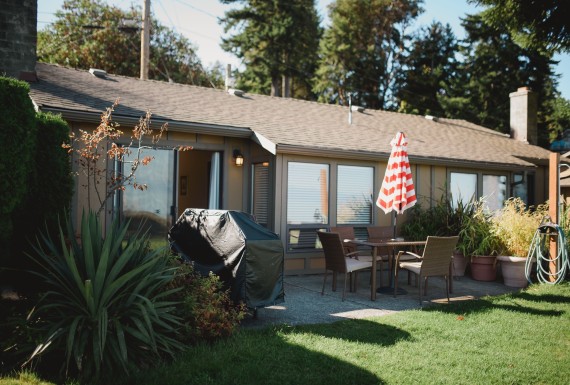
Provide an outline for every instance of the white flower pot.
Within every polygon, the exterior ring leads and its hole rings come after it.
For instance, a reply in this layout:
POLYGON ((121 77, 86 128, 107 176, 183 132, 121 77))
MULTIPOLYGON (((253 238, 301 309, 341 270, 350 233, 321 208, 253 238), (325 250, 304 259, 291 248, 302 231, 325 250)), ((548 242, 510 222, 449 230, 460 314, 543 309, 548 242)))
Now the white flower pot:
POLYGON ((527 259, 523 257, 509 256, 498 256, 497 259, 500 263, 502 275, 506 286, 522 288, 526 287, 528 284, 525 274, 526 261, 527 259))

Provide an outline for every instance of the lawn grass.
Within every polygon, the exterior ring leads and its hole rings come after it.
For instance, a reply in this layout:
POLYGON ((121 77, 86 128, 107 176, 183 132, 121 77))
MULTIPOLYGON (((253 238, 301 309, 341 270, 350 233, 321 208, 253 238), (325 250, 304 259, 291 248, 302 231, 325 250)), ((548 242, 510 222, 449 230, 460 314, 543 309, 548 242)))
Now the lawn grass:
MULTIPOLYGON (((230 339, 215 344, 194 347, 174 362, 152 369, 138 372, 129 379, 116 382, 123 384, 202 384, 252 384, 312 384, 559 384, 567 384, 570 377, 570 283, 557 285, 535 285, 519 293, 401 312, 392 315, 370 319, 341 321, 331 324, 273 327, 261 330, 242 330, 230 339)), ((28 383, 4 382, 0 379, 0 385, 12 384, 23 385, 28 383)))

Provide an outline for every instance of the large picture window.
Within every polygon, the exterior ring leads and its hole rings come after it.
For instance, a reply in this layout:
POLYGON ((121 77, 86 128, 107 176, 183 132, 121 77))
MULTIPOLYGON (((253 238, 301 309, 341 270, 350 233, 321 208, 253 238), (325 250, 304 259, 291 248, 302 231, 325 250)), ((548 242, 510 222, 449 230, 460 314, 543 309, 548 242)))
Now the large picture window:
POLYGON ((449 184, 450 192, 454 207, 457 207, 458 203, 467 204, 472 200, 482 198, 484 202, 486 209, 490 211, 495 211, 502 208, 506 199, 508 198, 509 190, 507 183, 507 175, 490 174, 486 174, 479 172, 468 173, 454 172, 450 172, 449 177, 449 184))
POLYGON ((372 215, 373 177, 374 173, 372 167, 338 165, 337 188, 337 224, 368 224, 372 223, 372 215))

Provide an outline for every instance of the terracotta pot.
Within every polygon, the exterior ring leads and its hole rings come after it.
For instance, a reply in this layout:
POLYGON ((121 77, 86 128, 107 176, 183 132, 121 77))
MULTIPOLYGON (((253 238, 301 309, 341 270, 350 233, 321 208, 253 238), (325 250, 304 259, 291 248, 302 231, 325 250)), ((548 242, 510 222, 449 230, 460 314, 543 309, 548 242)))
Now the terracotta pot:
POLYGON ((460 277, 464 276, 468 261, 468 258, 463 255, 464 254, 459 251, 454 251, 453 256, 453 276, 456 277, 460 277))
POLYGON ((497 260, 495 256, 472 256, 470 261, 471 271, 472 278, 476 280, 483 281, 492 281, 496 280, 496 262, 497 260))
POLYGON ((526 287, 528 284, 525 274, 526 258, 513 256, 498 256, 497 259, 500 263, 502 275, 506 286, 522 288, 526 287))

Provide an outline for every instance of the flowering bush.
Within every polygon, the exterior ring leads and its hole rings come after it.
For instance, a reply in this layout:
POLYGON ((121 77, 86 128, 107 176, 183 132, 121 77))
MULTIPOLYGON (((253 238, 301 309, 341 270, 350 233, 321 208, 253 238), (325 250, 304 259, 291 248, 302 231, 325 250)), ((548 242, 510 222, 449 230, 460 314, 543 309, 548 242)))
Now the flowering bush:
MULTIPOLYGON (((95 197, 100 207, 92 209, 99 215, 105 208, 107 203, 117 191, 124 191, 128 185, 138 190, 147 190, 147 185, 138 181, 136 177, 139 167, 149 165, 154 158, 145 154, 145 151, 156 147, 162 136, 167 130, 167 123, 163 124, 156 133, 151 127, 151 112, 147 111, 145 115, 133 129, 127 145, 120 145, 124 134, 119 128, 119 124, 112 120, 112 115, 119 102, 118 98, 101 116, 100 124, 91 132, 80 130, 78 136, 74 131, 70 135, 70 143, 63 143, 63 147, 70 153, 74 153, 77 164, 79 170, 77 174, 85 177, 82 187, 87 188, 88 201, 91 205, 91 196, 95 197), (114 170, 108 167, 114 161, 124 165, 114 170)), ((193 146, 179 146, 178 151, 190 151, 193 146)))
POLYGON ((204 277, 194 270, 191 264, 181 262, 168 289, 181 288, 181 290, 173 294, 173 301, 182 303, 176 310, 176 315, 180 317, 182 322, 181 335, 182 341, 186 343, 196 343, 200 341, 213 341, 217 339, 230 336, 234 331, 246 314, 246 308, 243 303, 235 304, 230 299, 228 290, 223 290, 222 283, 219 277, 211 273, 208 277, 204 277))

